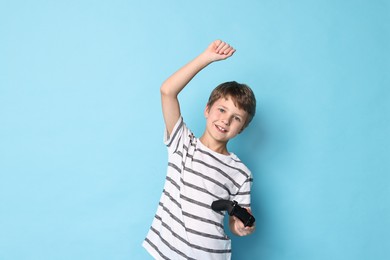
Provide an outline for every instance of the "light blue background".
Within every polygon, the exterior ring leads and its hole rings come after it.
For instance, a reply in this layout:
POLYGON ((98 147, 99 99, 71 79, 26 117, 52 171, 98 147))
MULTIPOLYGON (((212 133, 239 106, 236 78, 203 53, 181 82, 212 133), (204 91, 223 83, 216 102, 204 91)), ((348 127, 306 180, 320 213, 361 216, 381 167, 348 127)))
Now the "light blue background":
POLYGON ((200 52, 214 39, 223 39, 238 49, 230 60, 213 64, 195 78, 180 96, 183 114, 188 124, 198 136, 204 128, 203 109, 209 93, 214 86, 230 79, 252 85, 258 100, 257 116, 248 129, 230 144, 230 148, 252 169, 255 180, 253 187, 253 211, 257 218, 257 231, 253 236, 242 238, 233 237, 233 259, 302 260, 390 260, 390 34, 390 2, 385 0, 257 1, 129 1, 121 0, 99 1, 35 1, 1 0, 0 5, 0 259, 151 259, 140 246, 153 218, 163 185, 166 167, 166 151, 163 142, 163 123, 160 108, 159 86, 165 78, 200 52))

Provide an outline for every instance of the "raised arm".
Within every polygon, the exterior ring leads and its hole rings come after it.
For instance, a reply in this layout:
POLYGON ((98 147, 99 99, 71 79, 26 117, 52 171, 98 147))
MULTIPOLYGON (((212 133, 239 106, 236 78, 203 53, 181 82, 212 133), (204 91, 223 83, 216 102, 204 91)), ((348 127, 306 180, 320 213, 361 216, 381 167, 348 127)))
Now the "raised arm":
POLYGON ((234 54, 235 49, 228 44, 220 40, 216 40, 209 45, 205 51, 173 74, 163 83, 160 89, 162 102, 162 109, 166 128, 170 136, 175 124, 181 115, 179 106, 178 95, 181 91, 191 80, 194 76, 204 68, 213 62, 226 59, 234 54))

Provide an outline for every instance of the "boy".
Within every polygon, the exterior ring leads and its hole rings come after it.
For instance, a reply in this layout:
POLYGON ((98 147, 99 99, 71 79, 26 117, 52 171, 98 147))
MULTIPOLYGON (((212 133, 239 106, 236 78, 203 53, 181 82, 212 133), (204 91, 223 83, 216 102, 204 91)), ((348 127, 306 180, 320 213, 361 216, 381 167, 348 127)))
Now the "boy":
MULTIPOLYGON (((243 163, 233 153, 229 153, 227 149, 227 143, 244 129, 252 119, 255 113, 256 100, 252 91, 248 86, 234 82, 223 83, 212 92, 204 112, 206 120, 206 128, 201 138, 196 138, 186 126, 183 121, 177 96, 196 74, 211 63, 231 57, 236 50, 230 45, 220 40, 216 40, 210 44, 206 50, 167 79, 161 86, 162 109, 166 129, 164 139, 168 149, 168 167, 165 185, 156 214, 151 227, 143 245, 148 252, 156 259, 231 259, 231 242, 224 231, 223 223, 224 213, 211 210, 212 202, 220 199, 235 200, 250 212, 250 188, 252 181, 251 173, 243 163)), ((248 235, 254 232, 255 227, 245 227, 241 220, 231 216, 228 223, 232 233, 241 236, 248 235)))

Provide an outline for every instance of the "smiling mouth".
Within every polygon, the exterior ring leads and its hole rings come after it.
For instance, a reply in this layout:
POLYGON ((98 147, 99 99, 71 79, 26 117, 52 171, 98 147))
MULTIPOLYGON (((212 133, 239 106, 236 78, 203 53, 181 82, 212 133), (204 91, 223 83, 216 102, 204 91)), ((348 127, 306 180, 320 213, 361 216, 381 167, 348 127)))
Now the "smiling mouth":
POLYGON ((228 131, 226 129, 220 126, 216 125, 215 125, 218 130, 223 133, 226 133, 228 131))

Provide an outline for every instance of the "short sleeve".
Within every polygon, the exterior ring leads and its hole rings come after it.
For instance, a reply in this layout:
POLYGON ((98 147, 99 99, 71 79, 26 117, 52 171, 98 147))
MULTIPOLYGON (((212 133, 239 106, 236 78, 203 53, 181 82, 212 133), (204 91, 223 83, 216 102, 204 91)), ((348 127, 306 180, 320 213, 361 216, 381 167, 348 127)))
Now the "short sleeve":
POLYGON ((251 189, 253 181, 252 175, 250 172, 247 178, 241 186, 239 190, 238 189, 238 193, 232 196, 232 200, 233 200, 237 201, 240 206, 247 207, 251 207, 251 189))
POLYGON ((174 127, 170 135, 168 133, 166 129, 165 128, 164 139, 164 143, 167 147, 169 153, 173 153, 177 151, 178 149, 180 150, 182 149, 178 147, 184 147, 189 141, 189 136, 191 136, 191 132, 190 131, 186 126, 184 122, 182 117, 179 117, 179 118, 174 127))

